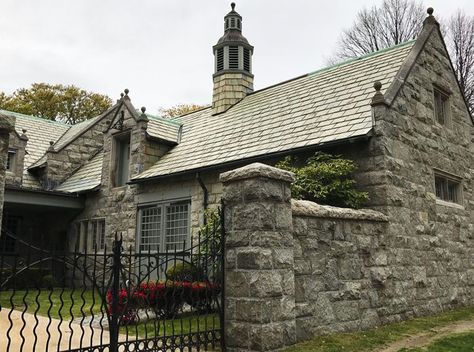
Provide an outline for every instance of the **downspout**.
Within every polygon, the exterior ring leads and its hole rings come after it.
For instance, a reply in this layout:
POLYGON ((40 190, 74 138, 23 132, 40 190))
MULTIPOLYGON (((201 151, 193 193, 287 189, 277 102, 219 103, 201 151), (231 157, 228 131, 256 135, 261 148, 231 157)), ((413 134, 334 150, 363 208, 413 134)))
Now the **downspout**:
MULTIPOLYGON (((196 179, 198 182, 203 191, 203 205, 204 211, 206 211, 208 207, 208 190, 202 180, 200 173, 196 173, 196 179)), ((207 222, 205 214, 204 215, 204 221, 203 219, 204 224, 205 226, 207 222)))

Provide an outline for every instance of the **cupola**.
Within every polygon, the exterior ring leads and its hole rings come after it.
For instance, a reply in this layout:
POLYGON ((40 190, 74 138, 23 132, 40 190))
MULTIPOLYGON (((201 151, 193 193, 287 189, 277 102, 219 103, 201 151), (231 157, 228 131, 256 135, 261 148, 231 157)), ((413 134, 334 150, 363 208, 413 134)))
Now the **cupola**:
POLYGON ((215 72, 213 76, 214 85, 213 98, 213 113, 217 114, 225 111, 245 97, 249 93, 253 91, 252 58, 253 52, 253 48, 242 34, 242 17, 235 10, 235 3, 232 3, 230 12, 224 17, 224 34, 213 48, 215 60, 215 72))

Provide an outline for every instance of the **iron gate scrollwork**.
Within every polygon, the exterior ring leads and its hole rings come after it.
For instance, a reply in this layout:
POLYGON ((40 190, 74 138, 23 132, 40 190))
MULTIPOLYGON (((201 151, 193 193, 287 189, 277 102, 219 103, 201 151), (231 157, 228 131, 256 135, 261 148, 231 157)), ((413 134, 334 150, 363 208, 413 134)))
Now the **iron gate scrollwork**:
POLYGON ((111 250, 106 246, 103 251, 94 250, 81 252, 77 248, 72 251, 47 250, 23 241, 10 233, 1 234, 14 237, 16 241, 15 251, 0 251, 0 350, 9 352, 19 351, 183 351, 217 349, 225 350, 223 329, 224 309, 224 242, 223 211, 219 209, 219 214, 202 229, 197 236, 191 236, 190 244, 185 243, 159 251, 124 248, 121 238, 115 237, 111 250))

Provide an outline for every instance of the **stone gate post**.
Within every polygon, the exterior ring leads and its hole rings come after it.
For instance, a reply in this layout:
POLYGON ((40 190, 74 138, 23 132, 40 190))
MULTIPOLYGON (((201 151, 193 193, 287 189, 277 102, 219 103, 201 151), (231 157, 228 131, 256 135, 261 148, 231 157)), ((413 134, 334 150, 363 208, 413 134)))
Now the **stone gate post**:
POLYGON ((256 163, 221 174, 220 179, 224 183, 225 225, 226 229, 225 272, 225 330, 227 350, 232 352, 241 351, 273 351, 294 343, 296 339, 295 322, 294 256, 293 249, 291 200, 290 184, 294 178, 292 173, 262 164, 256 163))
POLYGON ((8 155, 9 137, 10 132, 13 131, 14 125, 14 120, 0 113, 0 227, 2 222, 3 207, 4 199, 5 178, 6 168, 6 163, 8 155))

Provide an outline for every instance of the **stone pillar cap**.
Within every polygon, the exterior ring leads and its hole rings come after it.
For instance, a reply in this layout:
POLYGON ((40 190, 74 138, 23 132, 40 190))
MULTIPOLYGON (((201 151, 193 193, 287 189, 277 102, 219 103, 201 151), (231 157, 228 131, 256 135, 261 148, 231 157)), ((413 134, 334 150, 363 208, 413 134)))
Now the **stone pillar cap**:
POLYGON ((239 180, 262 177, 277 180, 288 182, 292 182, 295 180, 294 173, 287 171, 264 164, 260 163, 254 163, 220 174, 220 182, 227 183, 239 180))
POLYGON ((15 120, 15 118, 13 117, 7 116, 4 114, 0 113, 0 131, 5 131, 10 132, 14 130, 15 120))

